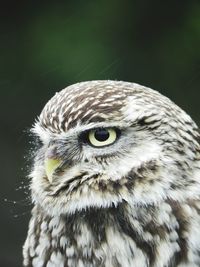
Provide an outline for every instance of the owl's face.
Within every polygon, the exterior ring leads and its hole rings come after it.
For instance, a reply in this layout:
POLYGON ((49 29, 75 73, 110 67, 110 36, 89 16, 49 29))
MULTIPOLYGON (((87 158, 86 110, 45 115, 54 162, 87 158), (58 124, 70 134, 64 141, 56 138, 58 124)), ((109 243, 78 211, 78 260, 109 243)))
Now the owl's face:
POLYGON ((188 115, 174 104, 167 98, 152 90, 136 84, 123 82, 109 81, 93 81, 76 84, 65 89, 58 93, 46 104, 37 122, 34 126, 33 131, 42 141, 42 147, 37 151, 33 171, 31 171, 33 200, 42 207, 50 214, 57 215, 71 213, 91 207, 108 207, 124 201, 134 205, 154 204, 164 199, 171 198, 175 200, 187 197, 195 190, 196 180, 190 177, 190 171, 193 167, 198 135, 196 126, 188 115))

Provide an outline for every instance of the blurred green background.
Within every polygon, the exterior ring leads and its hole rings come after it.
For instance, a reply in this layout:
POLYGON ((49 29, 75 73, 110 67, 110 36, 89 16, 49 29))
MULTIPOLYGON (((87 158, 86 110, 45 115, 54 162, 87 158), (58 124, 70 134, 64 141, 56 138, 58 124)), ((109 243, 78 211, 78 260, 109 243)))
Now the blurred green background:
POLYGON ((4 267, 21 266, 21 248, 25 238, 31 208, 30 203, 27 199, 27 190, 21 190, 22 182, 26 182, 29 169, 28 152, 30 145, 30 139, 27 132, 46 102, 54 93, 70 84, 84 80, 107 79, 133 81, 153 88, 168 96, 190 114, 200 126, 199 100, 200 94, 200 1, 191 0, 187 1, 129 0, 108 0, 96 1, 95 0, 60 1, 8 1, 1 4, 0 13, 0 61, 0 113, 1 131, 0 145, 1 149, 0 204, 1 211, 0 224, 0 266, 4 267))

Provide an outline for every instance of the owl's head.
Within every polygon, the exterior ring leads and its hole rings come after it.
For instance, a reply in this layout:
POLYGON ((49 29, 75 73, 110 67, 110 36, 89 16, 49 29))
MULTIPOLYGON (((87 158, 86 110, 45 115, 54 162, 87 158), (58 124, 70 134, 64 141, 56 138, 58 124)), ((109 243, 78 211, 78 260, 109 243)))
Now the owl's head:
POLYGON ((33 201, 42 207, 47 213, 57 215, 71 213, 92 207, 103 207, 116 206, 123 201, 133 205, 145 205, 150 204, 155 205, 165 199, 171 199, 181 201, 192 195, 199 194, 197 185, 199 173, 198 168, 199 148, 197 127, 188 115, 171 101, 154 90, 132 83, 113 81, 91 81, 76 84, 68 87, 58 93, 47 103, 32 130, 41 139, 42 145, 36 153, 34 165, 31 175, 32 181, 31 185, 33 201))

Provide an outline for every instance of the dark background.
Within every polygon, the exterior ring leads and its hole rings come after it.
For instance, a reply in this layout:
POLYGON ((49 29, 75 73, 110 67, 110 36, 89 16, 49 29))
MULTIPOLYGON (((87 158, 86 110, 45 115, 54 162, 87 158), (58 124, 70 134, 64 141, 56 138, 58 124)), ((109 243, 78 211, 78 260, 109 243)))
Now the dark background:
POLYGON ((0 123, 0 159, 1 163, 0 188, 0 253, 0 266, 4 267, 21 266, 21 247, 25 239, 31 206, 27 198, 27 190, 21 190, 22 183, 28 180, 30 139, 27 132, 48 99, 57 91, 71 84, 79 81, 97 79, 108 79, 132 81, 154 88, 172 99, 192 116, 200 126, 199 98, 200 93, 200 1, 191 0, 187 1, 181 0, 158 1, 154 0, 123 1, 113 0, 89 1, 85 0, 61 1, 27 1, 9 1, 1 3, 0 12, 0 123))

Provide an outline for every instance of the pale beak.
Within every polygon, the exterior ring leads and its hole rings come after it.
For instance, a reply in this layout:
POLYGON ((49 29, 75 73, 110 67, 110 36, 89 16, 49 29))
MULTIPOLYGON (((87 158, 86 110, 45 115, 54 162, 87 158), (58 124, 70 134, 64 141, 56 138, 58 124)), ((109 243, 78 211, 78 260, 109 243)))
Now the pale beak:
POLYGON ((47 177, 50 183, 52 183, 53 179, 53 175, 55 171, 61 164, 61 160, 59 159, 47 158, 45 161, 45 169, 47 177))

